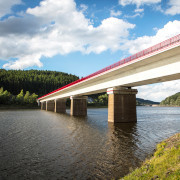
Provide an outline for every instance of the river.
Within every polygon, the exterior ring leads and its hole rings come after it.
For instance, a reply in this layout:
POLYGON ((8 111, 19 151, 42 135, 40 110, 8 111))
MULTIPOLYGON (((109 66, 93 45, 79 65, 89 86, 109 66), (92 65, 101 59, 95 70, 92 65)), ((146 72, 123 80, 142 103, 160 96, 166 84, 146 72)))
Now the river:
POLYGON ((59 180, 68 179, 109 179, 122 177, 135 167, 139 166, 142 161, 148 156, 153 153, 157 143, 180 131, 180 107, 137 107, 137 123, 124 123, 115 125, 107 122, 108 113, 106 108, 96 108, 88 109, 88 116, 84 118, 70 117, 68 109, 66 114, 59 114, 38 110, 0 110, 0 179, 40 179, 44 180, 49 179, 59 180))

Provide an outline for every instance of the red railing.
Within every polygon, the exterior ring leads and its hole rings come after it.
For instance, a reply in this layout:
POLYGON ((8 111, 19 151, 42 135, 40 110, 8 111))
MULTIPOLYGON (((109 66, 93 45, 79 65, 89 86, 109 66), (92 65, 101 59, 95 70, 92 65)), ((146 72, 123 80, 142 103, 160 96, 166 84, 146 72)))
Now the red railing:
POLYGON ((180 41, 180 34, 173 37, 155 45, 151 47, 137 53, 130 56, 115 63, 100 70, 85 77, 75 81, 62 87, 47 94, 37 99, 40 99, 44 97, 54 93, 58 91, 60 91, 66 88, 76 84, 83 81, 100 74, 110 70, 111 69, 121 66, 129 62, 149 54, 164 48, 180 41))

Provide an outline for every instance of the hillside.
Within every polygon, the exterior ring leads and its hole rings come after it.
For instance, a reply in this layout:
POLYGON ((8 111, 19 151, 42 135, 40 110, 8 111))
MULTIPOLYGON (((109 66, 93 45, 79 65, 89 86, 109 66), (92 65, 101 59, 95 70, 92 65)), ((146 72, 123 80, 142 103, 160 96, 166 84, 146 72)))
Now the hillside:
POLYGON ((165 100, 161 101, 160 105, 163 106, 180 106, 180 92, 179 92, 175 94, 166 98, 165 100))
POLYGON ((35 93, 39 95, 40 96, 45 94, 72 82, 80 78, 74 75, 61 72, 51 71, 30 70, 8 70, 0 69, 0 88, 2 87, 9 92, 14 95, 17 95, 23 88, 24 92, 28 91, 31 93, 35 93))
MULTIPOLYGON (((106 93, 102 93, 100 94, 96 94, 88 96, 88 105, 93 106, 93 105, 96 106, 107 106, 108 104, 108 95, 106 93)), ((145 100, 140 98, 136 98, 136 105, 139 106, 148 106, 155 105, 159 105, 159 102, 149 101, 151 100, 145 100)))
POLYGON ((144 106, 147 105, 159 105, 160 103, 159 102, 155 102, 150 100, 145 100, 140 98, 136 98, 136 105, 144 106))

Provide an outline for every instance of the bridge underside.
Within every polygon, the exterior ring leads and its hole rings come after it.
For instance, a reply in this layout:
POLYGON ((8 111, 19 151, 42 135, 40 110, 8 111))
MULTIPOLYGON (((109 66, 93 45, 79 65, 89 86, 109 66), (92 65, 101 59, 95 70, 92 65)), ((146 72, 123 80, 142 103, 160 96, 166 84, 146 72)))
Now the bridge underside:
MULTIPOLYGON (((119 87, 121 88, 111 88, 107 90, 108 98, 108 121, 111 122, 115 123, 124 122, 135 122, 137 121, 136 112, 136 98, 137 90, 135 89, 125 88, 119 87)), ((69 99, 71 99, 71 105, 70 114, 73 116, 86 116, 87 114, 87 96, 73 96, 69 99)), ((53 101, 42 102, 41 104, 41 108, 42 110, 51 111, 58 113, 66 113, 66 99, 57 99, 53 101)))
POLYGON ((137 90, 129 89, 132 87, 156 83, 180 79, 180 47, 178 43, 156 51, 136 59, 128 62, 120 66, 113 68, 72 85, 60 90, 55 91, 44 96, 38 99, 41 103, 41 109, 51 111, 62 113, 66 113, 65 101, 64 99, 71 97, 71 115, 76 116, 83 116, 87 115, 87 95, 100 93, 107 91, 108 95, 108 122, 136 122, 136 96, 137 90))

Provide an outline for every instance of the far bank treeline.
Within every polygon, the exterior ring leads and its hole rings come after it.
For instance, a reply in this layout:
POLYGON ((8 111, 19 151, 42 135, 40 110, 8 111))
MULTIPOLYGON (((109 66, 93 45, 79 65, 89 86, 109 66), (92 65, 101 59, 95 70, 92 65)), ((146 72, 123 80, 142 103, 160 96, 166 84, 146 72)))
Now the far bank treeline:
POLYGON ((37 106, 37 104, 36 100, 38 96, 38 95, 34 93, 30 94, 29 90, 28 92, 27 90, 25 94, 22 89, 19 94, 15 95, 13 95, 9 92, 8 91, 3 89, 3 87, 1 87, 0 90, 0 106, 1 104, 6 105, 18 105, 22 106, 26 105, 37 106))
POLYGON ((51 71, 31 70, 8 70, 0 69, 0 88, 2 87, 9 92, 14 95, 18 95, 23 88, 24 93, 26 93, 26 91, 37 94, 39 96, 41 96, 61 87, 74 81, 80 78, 74 75, 61 72, 51 71))
POLYGON ((37 106, 37 104, 36 99, 41 96, 61 87, 74 81, 80 78, 74 75, 61 72, 51 71, 29 70, 8 70, 0 69, 0 104, 5 105, 10 105, 14 104, 19 105, 31 105, 37 106))
POLYGON ((162 106, 180 106, 180 92, 178 93, 177 93, 173 95, 168 97, 159 104, 162 106))

